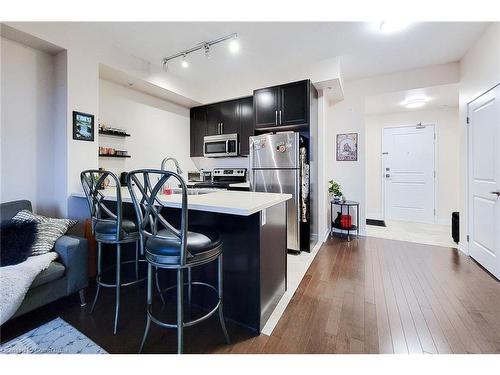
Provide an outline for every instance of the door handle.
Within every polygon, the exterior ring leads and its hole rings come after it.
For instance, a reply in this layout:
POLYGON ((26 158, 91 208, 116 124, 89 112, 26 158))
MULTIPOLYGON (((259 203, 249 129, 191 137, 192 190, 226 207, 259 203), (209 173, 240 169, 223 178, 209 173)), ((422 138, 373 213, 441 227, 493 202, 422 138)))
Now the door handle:
POLYGON ((279 123, 281 126, 282 122, 282 112, 283 111, 279 110, 279 123))
POLYGON ((496 194, 498 198, 499 196, 500 198, 500 190, 496 190, 498 191, 492 191, 491 194, 496 194))
POLYGON ((223 128, 224 124, 225 123, 221 122, 221 134, 224 134, 224 129, 223 128))
POLYGON ((278 125, 278 120, 277 115, 278 117, 278 111, 275 111, 275 125, 278 125))
POLYGON ((218 130, 217 134, 220 135, 221 133, 221 123, 218 123, 218 130))

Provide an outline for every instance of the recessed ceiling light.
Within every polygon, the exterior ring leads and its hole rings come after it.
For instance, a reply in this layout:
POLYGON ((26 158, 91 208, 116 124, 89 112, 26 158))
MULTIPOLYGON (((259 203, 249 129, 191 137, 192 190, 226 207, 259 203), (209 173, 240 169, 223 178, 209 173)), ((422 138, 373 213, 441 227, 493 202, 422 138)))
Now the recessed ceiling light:
POLYGON ((427 103, 429 99, 427 98, 416 98, 414 99, 407 100, 401 104, 403 105, 403 106, 409 109, 413 109, 422 107, 427 103))
POLYGON ((229 45, 229 49, 231 53, 238 53, 240 49, 240 46, 238 40, 235 38, 234 38, 230 41, 229 45))
POLYGON ((406 22, 400 21, 402 22, 392 21, 382 21, 379 26, 379 30, 383 33, 391 33, 395 32, 400 31, 408 27, 411 23, 412 22, 406 22))

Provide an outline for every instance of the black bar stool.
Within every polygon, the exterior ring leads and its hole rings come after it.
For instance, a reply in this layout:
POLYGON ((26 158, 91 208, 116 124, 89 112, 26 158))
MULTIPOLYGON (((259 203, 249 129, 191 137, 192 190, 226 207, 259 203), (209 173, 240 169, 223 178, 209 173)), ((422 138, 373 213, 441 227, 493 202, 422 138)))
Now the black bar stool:
POLYGON ((139 262, 145 262, 145 259, 139 260, 139 236, 137 226, 133 221, 122 218, 122 209, 121 186, 119 180, 112 172, 101 170, 85 170, 80 174, 81 181, 89 206, 92 222, 92 228, 93 234, 98 244, 97 275, 96 279, 97 289, 91 310, 93 312, 97 301, 101 287, 116 288, 115 313, 114 328, 113 333, 116 334, 117 329, 120 305, 120 291, 121 287, 133 285, 144 281, 145 277, 139 279, 139 262), (99 189, 108 177, 114 181, 116 188, 116 215, 103 204, 104 196, 99 189), (102 271, 101 267, 102 243, 109 244, 116 244, 116 265, 108 267, 102 271), (122 265, 132 263, 135 262, 135 273, 136 279, 132 281, 124 283, 121 282, 121 269, 122 265), (121 262, 121 244, 131 243, 135 241, 135 260, 121 262), (116 279, 115 284, 106 283, 102 281, 102 274, 113 268, 116 268, 116 279))
POLYGON ((187 188, 185 183, 179 175, 173 172, 147 169, 128 172, 128 188, 133 201, 139 225, 139 234, 148 264, 147 289, 147 321, 144 335, 139 352, 142 352, 150 327, 151 321, 163 327, 177 329, 178 354, 183 353, 183 328, 202 322, 217 312, 226 341, 229 345, 230 341, 225 325, 223 313, 223 284, 222 243, 219 234, 205 228, 198 228, 194 231, 188 231, 188 219, 187 188), (165 291, 177 288, 177 324, 163 322, 152 314, 152 299, 153 267, 161 269, 171 269, 177 271, 177 284, 165 289, 165 291), (217 295, 217 302, 208 313, 199 318, 189 321, 184 321, 184 286, 188 286, 188 302, 190 306, 191 288, 192 284, 212 289, 217 295), (181 226, 179 230, 172 226, 161 214, 162 203, 159 197, 162 188, 169 178, 177 179, 182 189, 181 220, 181 226), (217 287, 204 282, 191 280, 191 269, 216 260, 218 264, 218 283, 217 287), (188 282, 184 283, 184 273, 186 269, 188 274, 188 282))

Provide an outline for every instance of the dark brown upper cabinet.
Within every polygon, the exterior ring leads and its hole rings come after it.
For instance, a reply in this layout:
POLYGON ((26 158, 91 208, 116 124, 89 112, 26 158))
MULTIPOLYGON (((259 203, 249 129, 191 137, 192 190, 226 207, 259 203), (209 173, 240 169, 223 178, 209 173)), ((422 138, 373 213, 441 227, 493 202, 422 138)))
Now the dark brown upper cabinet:
POLYGON ((191 118, 190 129, 191 133, 190 142, 190 155, 193 157, 203 156, 203 136, 208 135, 232 134, 235 133, 239 134, 240 140, 240 154, 245 156, 249 154, 248 137, 254 134, 253 107, 253 97, 247 97, 241 99, 233 100, 197 107, 191 108, 191 118))
POLYGON ((207 124, 206 120, 207 116, 207 112, 206 107, 196 107, 191 109, 190 130, 190 153, 191 157, 196 157, 203 156, 203 139, 206 134, 207 130, 207 124))
POLYGON ((254 91, 254 105, 255 127, 257 129, 280 127, 289 127, 291 130, 294 127, 303 127, 309 125, 310 87, 310 80, 304 80, 277 86, 260 89, 254 91))
POLYGON ((249 137, 254 135, 254 120, 253 101, 253 97, 248 97, 239 100, 239 107, 240 129, 240 155, 244 156, 249 155, 249 137))
POLYGON ((279 96, 279 86, 261 89, 254 91, 254 107, 255 127, 269 127, 278 125, 278 118, 279 96))

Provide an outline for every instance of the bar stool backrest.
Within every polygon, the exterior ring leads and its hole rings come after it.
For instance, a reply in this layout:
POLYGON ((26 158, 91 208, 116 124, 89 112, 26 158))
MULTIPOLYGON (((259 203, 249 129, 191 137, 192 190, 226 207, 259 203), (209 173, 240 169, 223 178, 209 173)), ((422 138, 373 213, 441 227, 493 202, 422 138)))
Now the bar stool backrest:
POLYGON ((180 255, 179 259, 181 267, 186 264, 187 254, 187 238, 188 218, 187 195, 187 187, 181 176, 173 172, 169 171, 150 169, 143 169, 129 172, 127 176, 127 181, 128 187, 134 206, 139 226, 139 232, 141 243, 144 246, 148 238, 167 239, 172 237, 167 237, 161 234, 160 230, 164 229, 179 239, 180 246, 179 247, 180 255), (161 195, 163 187, 170 178, 177 179, 181 188, 181 229, 177 229, 168 222, 161 213, 163 206, 159 196, 161 195))
POLYGON ((116 224, 117 241, 122 240, 122 207, 121 186, 119 180, 112 172, 103 170, 86 170, 81 172, 80 177, 83 189, 87 199, 92 221, 92 230, 94 235, 96 224, 102 222, 110 222, 116 224), (100 188, 108 177, 114 180, 116 192, 116 214, 112 212, 109 208, 105 206, 103 201, 105 197, 100 190, 100 188))

